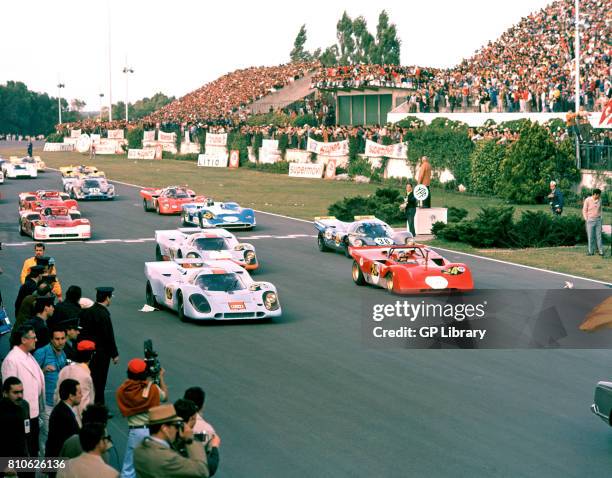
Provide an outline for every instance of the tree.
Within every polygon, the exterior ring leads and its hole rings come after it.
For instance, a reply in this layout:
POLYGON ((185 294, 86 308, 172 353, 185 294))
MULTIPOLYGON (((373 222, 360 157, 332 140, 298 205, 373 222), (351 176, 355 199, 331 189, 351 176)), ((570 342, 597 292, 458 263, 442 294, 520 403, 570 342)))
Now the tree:
POLYGON ((401 42, 397 36, 396 24, 389 23, 389 16, 384 9, 379 16, 376 35, 376 43, 372 46, 370 54, 370 62, 377 64, 391 64, 398 65, 400 62, 400 50, 401 42))
POLYGON ((338 64, 339 51, 337 45, 333 45, 326 48, 324 52, 320 55, 319 60, 323 66, 332 66, 338 64))
POLYGON ((86 102, 75 98, 70 101, 70 108, 72 111, 81 112, 86 105, 86 102))
POLYGON ((345 10, 337 25, 337 37, 340 50, 340 54, 339 63, 342 65, 347 65, 351 63, 355 55, 355 43, 353 37, 353 22, 345 10))
POLYGON ((311 61, 312 55, 308 51, 304 50, 304 45, 307 39, 306 27, 304 23, 300 29, 295 39, 294 43, 294 47, 290 53, 290 57, 292 62, 296 62, 311 61))
POLYGON ((374 37, 369 32, 367 28, 367 22, 363 16, 358 16, 353 22, 352 29, 355 40, 355 53, 353 59, 353 63, 368 63, 370 59, 370 51, 374 42, 374 37))

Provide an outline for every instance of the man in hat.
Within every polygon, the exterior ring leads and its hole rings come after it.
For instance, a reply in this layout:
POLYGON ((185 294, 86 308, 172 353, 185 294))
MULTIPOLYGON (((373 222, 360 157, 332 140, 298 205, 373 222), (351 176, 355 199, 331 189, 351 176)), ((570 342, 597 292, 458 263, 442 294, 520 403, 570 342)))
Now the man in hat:
POLYGON ((50 297, 52 293, 49 284, 44 283, 39 283, 33 294, 29 295, 24 298, 16 315, 13 329, 15 329, 30 319, 35 314, 34 310, 34 306, 37 298, 44 297, 50 297))
POLYGON ((93 341, 96 345, 96 354, 91 364, 91 373, 96 393, 96 403, 105 404, 105 398, 104 396, 109 366, 112 358, 113 363, 117 365, 119 358, 111 318, 108 308, 111 302, 114 289, 111 287, 98 287, 96 290, 96 303, 92 306, 81 311, 80 316, 81 334, 81 338, 93 341))
POLYGON ((36 349, 37 350, 49 344, 50 338, 50 332, 46 323, 49 317, 53 316, 54 306, 54 297, 38 297, 35 302, 34 307, 34 315, 29 321, 33 326, 37 336, 36 349))
MULTIPOLYGON (((46 268, 43 275, 50 275, 57 276, 57 272, 54 258, 44 256, 45 252, 45 247, 44 243, 36 243, 34 249, 34 256, 29 258, 24 261, 20 277, 21 283, 23 284, 32 267, 38 265, 42 265, 46 268)), ((53 292, 60 301, 62 297, 62 291, 60 282, 57 279, 53 284, 53 292)))
POLYGON ((45 267, 41 278, 41 282, 47 282, 52 288, 52 292, 61 302, 62 298, 62 291, 61 286, 57 277, 57 272, 55 268, 55 260, 50 257, 43 256, 35 258, 36 264, 45 267))
POLYGON ((37 457, 39 449, 39 416, 41 412, 40 404, 44 403, 45 391, 45 383, 43 373, 32 354, 35 348, 37 337, 31 324, 27 323, 19 328, 12 343, 13 347, 2 363, 1 370, 2 377, 17 377, 23 385, 23 398, 29 403, 29 429, 25 433, 29 433, 28 440, 28 449, 31 457, 37 457))
POLYGON ((31 267, 30 271, 20 288, 15 302, 15 316, 19 311, 19 309, 23 300, 29 295, 33 294, 36 289, 41 277, 45 267, 34 265, 36 266, 31 267))
POLYGON ((168 404, 151 408, 148 415, 150 436, 145 438, 139 446, 134 450, 134 463, 137 476, 144 478, 151 478, 158 477, 162 478, 181 477, 210 477, 204 449, 201 444, 193 441, 193 433, 190 427, 178 417, 173 405, 168 404), (178 437, 185 441, 188 457, 184 457, 172 448, 178 437))
MULTIPOLYGON (((82 396, 80 402, 75 408, 75 413, 80 424, 82 412, 90 403, 94 403, 95 397, 95 391, 89 365, 96 351, 96 344, 88 340, 82 340, 77 345, 77 353, 74 361, 61 370, 58 379, 58 384, 68 378, 79 381, 82 396)), ((54 401, 56 404, 59 400, 59 390, 57 386, 54 395, 54 401)))
POLYGON ((164 378, 165 372, 162 368, 159 375, 161 384, 157 386, 147 372, 147 364, 142 358, 134 358, 128 363, 127 378, 117 390, 116 395, 116 400, 122 415, 127 418, 129 430, 127 446, 121 471, 122 478, 136 478, 133 460, 133 451, 142 441, 145 437, 149 436, 148 423, 148 411, 166 401, 168 397, 168 390, 164 378))

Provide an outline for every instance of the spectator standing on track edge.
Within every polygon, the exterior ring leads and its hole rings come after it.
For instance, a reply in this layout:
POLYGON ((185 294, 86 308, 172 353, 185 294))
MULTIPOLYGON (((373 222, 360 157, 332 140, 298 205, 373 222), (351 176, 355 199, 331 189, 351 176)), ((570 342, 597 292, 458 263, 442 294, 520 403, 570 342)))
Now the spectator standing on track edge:
POLYGON ((563 213, 564 201, 563 193, 557 188, 557 183, 551 180, 550 185, 551 193, 547 196, 549 199, 552 212, 554 215, 559 216, 563 213))
POLYGON ((111 359, 115 365, 119 362, 119 357, 110 314, 108 308, 111 304, 114 288, 110 287, 98 287, 96 290, 96 303, 89 308, 84 309, 80 315, 81 335, 81 339, 87 339, 96 343, 96 353, 90 365, 91 369, 91 374, 95 389, 95 397, 96 403, 105 404, 105 388, 111 359))
POLYGON ((423 156, 421 159, 421 163, 419 169, 417 181, 418 184, 421 184, 427 187, 428 194, 427 198, 423 202, 422 208, 431 208, 431 189, 430 191, 431 175, 432 173, 430 164, 427 156, 423 156))
POLYGON ((586 198, 583 203, 582 214, 586 224, 588 246, 587 255, 590 256, 594 255, 595 245, 597 248, 598 254, 603 257, 604 253, 602 239, 602 211, 601 190, 597 188, 593 190, 592 195, 586 198))

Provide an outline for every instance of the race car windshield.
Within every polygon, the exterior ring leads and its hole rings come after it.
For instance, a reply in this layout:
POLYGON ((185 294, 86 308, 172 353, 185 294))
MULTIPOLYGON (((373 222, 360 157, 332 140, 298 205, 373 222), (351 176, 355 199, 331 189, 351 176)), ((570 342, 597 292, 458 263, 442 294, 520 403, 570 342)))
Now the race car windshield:
POLYGON ((83 187, 88 188, 99 188, 101 184, 100 183, 99 181, 95 180, 85 180, 83 184, 83 187))
POLYGON ((368 237, 376 238, 379 237, 386 237, 390 236, 390 232, 386 225, 376 223, 367 223, 361 225, 357 230, 358 233, 364 234, 368 237))
POLYGON ((179 189, 170 189, 166 192, 166 196, 167 198, 178 199, 188 198, 190 197, 185 190, 179 189))
POLYGON ((198 250, 203 251, 212 251, 227 250, 228 248, 224 239, 222 238, 199 238, 194 241, 194 245, 198 250))
POLYGON ((237 210, 239 206, 235 203, 224 203, 223 208, 223 209, 232 210, 237 210))
POLYGON ((201 288, 201 289, 209 291, 217 291, 228 292, 240 290, 244 290, 245 287, 239 277, 234 273, 228 273, 224 274, 212 274, 200 275, 195 284, 201 288))

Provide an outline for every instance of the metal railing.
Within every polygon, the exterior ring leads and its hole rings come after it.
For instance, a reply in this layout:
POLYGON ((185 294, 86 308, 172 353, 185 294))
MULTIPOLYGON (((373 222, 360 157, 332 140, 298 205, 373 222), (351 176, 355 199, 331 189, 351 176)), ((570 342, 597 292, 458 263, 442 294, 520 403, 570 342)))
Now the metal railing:
POLYGON ((612 146, 600 144, 580 144, 580 165, 581 169, 612 171, 612 146))

